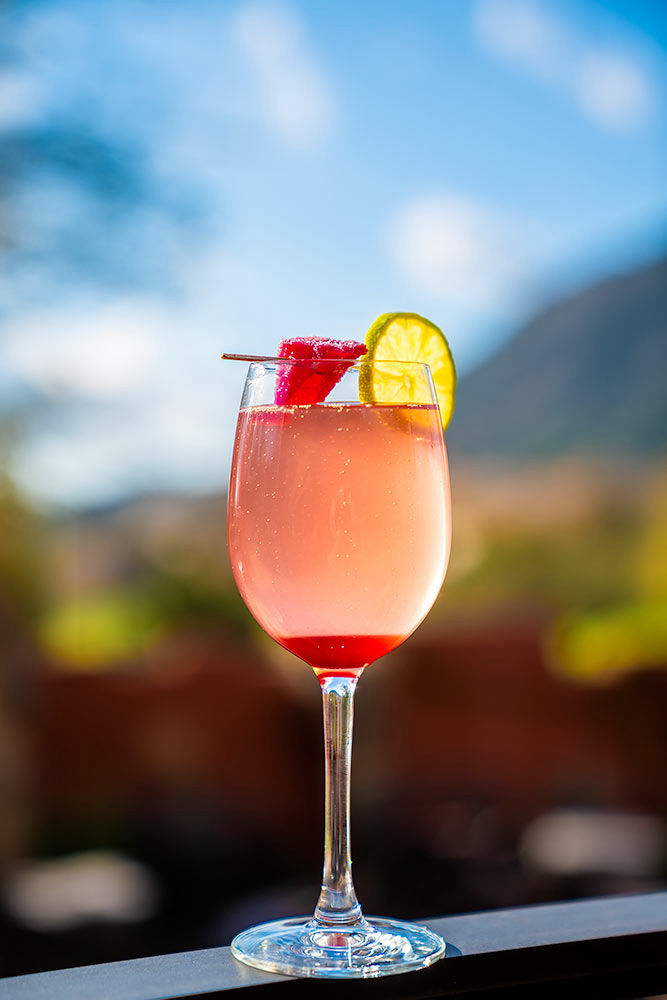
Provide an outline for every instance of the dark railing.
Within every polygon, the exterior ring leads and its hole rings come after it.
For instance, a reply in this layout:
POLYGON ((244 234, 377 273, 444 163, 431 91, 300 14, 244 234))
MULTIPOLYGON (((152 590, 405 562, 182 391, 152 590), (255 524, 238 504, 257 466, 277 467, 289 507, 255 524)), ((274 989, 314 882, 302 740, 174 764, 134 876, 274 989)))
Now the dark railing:
POLYGON ((590 1000, 655 996, 667 992, 667 891, 483 912, 425 921, 447 940, 447 957, 425 971, 367 981, 296 980, 257 972, 236 962, 226 947, 19 976, 0 980, 0 1000, 159 1000, 241 995, 256 990, 262 999, 292 991, 299 996, 367 996, 416 998, 459 997, 533 998, 537 999, 586 997, 590 1000))

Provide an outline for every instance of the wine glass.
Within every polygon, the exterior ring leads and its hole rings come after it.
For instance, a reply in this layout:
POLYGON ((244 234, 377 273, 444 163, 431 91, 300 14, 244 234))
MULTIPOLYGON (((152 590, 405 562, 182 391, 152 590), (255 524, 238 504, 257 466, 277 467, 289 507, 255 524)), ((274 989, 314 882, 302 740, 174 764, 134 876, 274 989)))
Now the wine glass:
POLYGON ((228 500, 228 536, 230 559, 237 586, 251 613, 269 635, 312 667, 322 688, 325 750, 325 820, 323 881, 314 915, 270 922, 242 931, 230 945, 235 958, 260 969, 291 975, 331 977, 372 977, 414 970, 428 965, 444 954, 445 942, 426 927, 387 918, 364 918, 352 883, 349 832, 350 773, 354 690, 362 671, 409 636, 429 611, 441 587, 449 555, 451 522, 448 468, 440 415, 428 365, 401 363, 350 364, 341 376, 341 362, 273 360, 250 365, 239 412, 228 500), (326 389, 339 379, 324 401, 298 405, 276 404, 276 390, 287 378, 310 384, 328 378, 326 389), (369 378, 379 377, 391 388, 389 403, 359 402, 369 396, 369 378))

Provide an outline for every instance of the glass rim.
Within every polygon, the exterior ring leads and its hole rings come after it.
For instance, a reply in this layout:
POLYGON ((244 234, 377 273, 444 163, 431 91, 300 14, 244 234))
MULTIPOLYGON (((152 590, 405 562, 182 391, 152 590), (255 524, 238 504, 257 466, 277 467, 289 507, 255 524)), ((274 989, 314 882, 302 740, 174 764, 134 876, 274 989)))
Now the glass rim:
POLYGON ((343 375, 349 372, 357 372, 364 368, 368 368, 385 366, 398 367, 406 370, 410 368, 430 372, 430 367, 428 363, 419 361, 408 361, 389 359, 380 359, 366 360, 362 358, 353 360, 341 358, 310 358, 306 359, 276 358, 267 359, 249 362, 249 371, 261 375, 263 370, 266 374, 273 374, 286 365, 292 365, 322 369, 327 367, 334 368, 345 365, 343 375))

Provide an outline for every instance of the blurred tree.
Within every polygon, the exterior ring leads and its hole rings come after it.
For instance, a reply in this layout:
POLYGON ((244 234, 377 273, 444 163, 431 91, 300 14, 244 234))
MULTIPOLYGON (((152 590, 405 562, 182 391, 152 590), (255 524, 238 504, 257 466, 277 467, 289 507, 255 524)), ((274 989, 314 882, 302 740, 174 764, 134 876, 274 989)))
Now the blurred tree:
POLYGON ((205 578, 154 569, 150 569, 124 587, 106 587, 100 592, 94 592, 54 603, 42 620, 40 627, 40 641, 56 665, 63 670, 86 671, 116 670, 120 664, 145 665, 151 650, 172 634, 211 627, 222 637, 243 638, 256 630, 235 587, 225 586, 205 578))
POLYGON ((39 517, 30 507, 7 474, 7 458, 12 437, 12 425, 6 421, 0 424, 0 637, 7 641, 8 633, 27 626, 42 606, 43 596, 43 577, 40 564, 41 536, 39 517))
POLYGON ((613 680, 619 675, 638 668, 656 667, 667 669, 667 469, 663 468, 658 471, 655 484, 650 492, 639 536, 627 568, 630 596, 622 603, 611 603, 596 612, 570 615, 556 627, 553 640, 553 647, 557 664, 570 676, 579 679, 605 682, 613 680))
POLYGON ((13 437, 13 422, 0 420, 0 873, 21 854, 28 834, 31 814, 23 710, 26 677, 39 659, 31 634, 31 626, 41 609, 44 597, 43 578, 40 565, 41 521, 12 482, 6 471, 6 459, 13 437))
POLYGON ((649 498, 642 534, 637 550, 635 570, 638 594, 647 598, 661 599, 667 603, 667 465, 663 465, 658 471, 655 485, 649 498))
POLYGON ((14 106, 13 112, 0 116, 0 256, 7 281, 0 289, 0 315, 25 300, 26 293, 46 300, 52 291, 62 296, 63 280, 97 289, 105 287, 168 287, 178 276, 169 254, 175 234, 179 240, 200 234, 206 216, 196 194, 161 176, 158 180, 141 131, 104 127, 95 94, 80 92, 72 100, 46 101, 36 110, 28 99, 25 115, 21 113, 21 88, 34 83, 30 55, 21 42, 22 15, 30 5, 0 4, 0 89, 6 88, 5 102, 14 106))

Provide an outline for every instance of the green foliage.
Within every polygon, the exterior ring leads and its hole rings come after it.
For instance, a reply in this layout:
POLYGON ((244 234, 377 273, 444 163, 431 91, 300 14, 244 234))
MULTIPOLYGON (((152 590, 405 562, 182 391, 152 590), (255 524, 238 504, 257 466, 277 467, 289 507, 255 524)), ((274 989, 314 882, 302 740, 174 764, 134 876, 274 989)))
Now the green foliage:
POLYGON ((207 622, 215 623, 231 632, 242 634, 248 631, 249 614, 235 586, 231 583, 225 586, 202 575, 180 575, 163 571, 153 571, 146 584, 146 590, 154 606, 158 608, 162 619, 172 624, 207 622))
POLYGON ((447 582, 443 598, 445 604, 488 605, 509 602, 523 602, 556 610, 568 610, 574 607, 599 607, 628 598, 632 575, 632 565, 639 529, 635 519, 609 513, 594 520, 544 529, 495 528, 484 535, 481 558, 463 577, 447 582))
POLYGON ((172 630, 191 624, 210 623, 231 633, 242 634, 248 629, 248 614, 236 591, 217 587, 203 579, 155 571, 131 585, 106 589, 98 593, 86 594, 56 604, 43 619, 39 632, 42 644, 55 661, 70 669, 103 669, 120 663, 140 660, 154 644, 172 630))
POLYGON ((661 598, 667 601, 667 467, 663 467, 659 474, 650 499, 642 526, 641 538, 637 547, 634 569, 638 594, 648 598, 661 598))
POLYGON ((0 610, 4 609, 5 615, 15 623, 24 625, 31 620, 41 606, 44 598, 44 591, 40 562, 41 540, 41 523, 4 471, 0 467, 0 610))
POLYGON ((637 529, 635 543, 629 555, 621 564, 627 582, 625 599, 621 596, 596 613, 583 613, 567 616, 555 629, 552 639, 552 647, 557 666, 572 677, 587 680, 610 680, 619 674, 640 667, 667 667, 667 473, 663 469, 658 476, 637 529))
POLYGON ((49 612, 40 626, 40 638, 48 653, 56 660, 70 667, 91 668, 138 657, 146 650, 150 642, 159 635, 161 622, 154 605, 137 589, 118 592, 108 592, 80 598, 58 605, 49 612))
POLYGON ((522 612, 540 610, 556 616, 556 624, 547 638, 548 652, 555 669, 575 680, 598 683, 613 681, 619 675, 637 668, 667 667, 667 470, 662 468, 648 488, 638 492, 634 502, 622 501, 601 486, 598 502, 584 515, 556 518, 551 524, 522 525, 520 516, 515 521, 478 519, 476 542, 477 556, 465 573, 448 580, 438 606, 455 617, 457 609, 476 614, 510 607, 522 612))
POLYGON ((588 681, 611 681, 619 674, 638 667, 658 667, 667 665, 667 600, 629 604, 598 613, 575 616, 560 623, 553 635, 552 650, 557 666, 570 677, 588 681))

